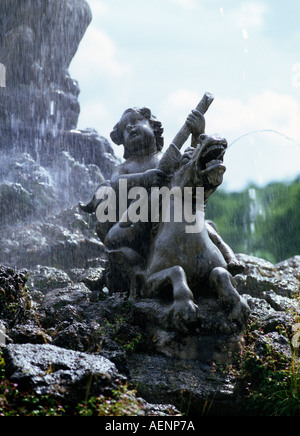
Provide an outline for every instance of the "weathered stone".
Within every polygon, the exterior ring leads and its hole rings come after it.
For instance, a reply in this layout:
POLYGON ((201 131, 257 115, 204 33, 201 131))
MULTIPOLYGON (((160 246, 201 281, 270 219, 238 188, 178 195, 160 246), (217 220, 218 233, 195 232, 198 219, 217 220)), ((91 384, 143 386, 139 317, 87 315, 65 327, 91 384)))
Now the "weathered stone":
MULTIPOLYGON (((105 283, 105 268, 103 267, 99 267, 97 268, 89 268, 86 270, 81 271, 79 270, 77 274, 77 281, 83 282, 91 291, 103 290, 102 289, 105 283)), ((76 275, 75 271, 74 272, 76 275)))
MULTIPOLYGON (((236 371, 231 370, 239 360, 239 354, 243 341, 234 342, 232 335, 221 334, 215 324, 215 336, 208 335, 211 325, 204 335, 204 330, 187 334, 169 330, 171 324, 167 324, 162 313, 160 318, 148 301, 128 304, 125 294, 114 294, 96 303, 92 299, 93 293, 80 280, 81 274, 73 274, 72 280, 79 280, 75 285, 51 290, 45 295, 45 301, 35 309, 33 320, 19 318, 16 325, 7 331, 7 345, 13 341, 13 346, 30 343, 41 344, 45 341, 61 348, 69 347, 89 354, 97 352, 102 356, 114 363, 119 373, 124 374, 137 390, 137 394, 149 402, 174 404, 182 413, 221 415, 233 416, 246 414, 244 407, 245 398, 241 397, 239 381, 236 371), (227 367, 230 357, 234 365, 227 367), (38 326, 34 320, 36 316, 40 322, 38 326)), ((272 291, 259 290, 260 282, 256 284, 259 297, 243 294, 251 310, 249 327, 256 338, 256 348, 252 350, 263 359, 267 351, 271 349, 288 359, 291 354, 290 342, 278 332, 278 328, 287 330, 292 335, 292 327, 295 322, 296 299, 284 297, 272 291)), ((61 388, 56 386, 61 396, 69 399, 69 391, 62 376, 54 374, 53 378, 61 384, 61 388)), ((47 374, 38 380, 37 392, 49 392, 47 374)), ((30 368, 25 386, 29 389, 36 384, 36 375, 30 381, 34 370, 30 368)), ((256 259, 256 267, 258 272, 260 260, 256 259)), ((202 310, 204 315, 208 306, 204 304, 202 310)), ((261 260, 262 272, 266 261, 261 260)), ((74 396, 78 394, 77 388, 73 390, 74 396)), ((208 312, 206 322, 209 323, 210 316, 208 312)), ((13 276, 14 270, 7 271, 13 276)), ((211 305, 212 312, 216 307, 211 305)), ((288 277, 293 274, 290 270, 288 277)))
POLYGON ((263 362, 272 354, 274 358, 279 357, 287 361, 291 359, 293 355, 290 344, 287 338, 279 333, 274 331, 270 332, 265 335, 261 335, 258 331, 254 331, 252 335, 256 335, 256 340, 253 344, 252 349, 257 357, 263 362))
POLYGON ((87 3, 83 0, 72 1, 68 0, 27 0, 21 3, 17 0, 4 0, 0 6, 1 15, 0 52, 2 61, 5 65, 7 70, 6 87, 2 92, 1 105, 0 109, 1 117, 6 123, 14 123, 21 127, 31 124, 33 119, 40 128, 47 129, 67 130, 76 127, 79 110, 77 98, 79 90, 76 82, 71 79, 68 73, 68 68, 82 38, 91 20, 91 12, 87 3))
POLYGON ((79 303, 83 300, 87 302, 92 292, 82 283, 77 284, 71 285, 65 288, 56 289, 48 292, 45 296, 45 298, 40 308, 47 311, 52 310, 57 310, 67 305, 75 305, 79 303))
POLYGON ((31 322, 24 325, 20 324, 17 325, 13 328, 8 330, 9 336, 13 343, 18 344, 25 344, 29 343, 34 344, 46 344, 44 343, 52 344, 52 337, 43 330, 39 324, 35 322, 31 322))
POLYGON ((171 403, 183 413, 189 415, 196 415, 208 413, 221 416, 231 416, 238 415, 242 412, 235 395, 235 387, 236 381, 234 376, 225 371, 224 373, 217 371, 213 365, 205 365, 199 362, 184 361, 172 358, 168 358, 163 356, 138 355, 134 354, 128 358, 128 362, 131 376, 131 382, 137 387, 138 393, 149 402, 171 403))
POLYGON ((9 327, 11 327, 22 321, 27 320, 30 315, 31 299, 26 287, 26 283, 28 279, 27 271, 16 271, 8 267, 0 266, 0 319, 9 327))
POLYGON ((276 270, 283 275, 291 275, 295 277, 295 278, 299 278, 299 273, 300 255, 297 255, 285 260, 280 262, 275 265, 276 270))
POLYGON ((261 329, 262 333, 264 334, 275 331, 279 328, 285 327, 289 332, 292 326, 295 322, 295 317, 290 311, 290 313, 280 310, 278 311, 272 308, 265 300, 251 297, 249 296, 244 296, 246 299, 251 309, 252 329, 261 329))
POLYGON ((275 293, 272 289, 271 291, 266 292, 264 297, 265 299, 275 310, 280 311, 289 311, 299 315, 300 313, 300 305, 298 300, 294 298, 284 297, 275 293))
POLYGON ((76 321, 67 326, 63 324, 68 324, 68 322, 62 323, 57 325, 57 329, 52 336, 53 345, 68 349, 72 349, 77 351, 92 352, 97 350, 100 345, 101 341, 101 337, 99 333, 100 327, 98 324, 91 325, 81 322, 76 322, 76 321))
POLYGON ((19 198, 18 192, 11 194, 10 205, 5 202, 5 198, 2 199, 3 203, 3 223, 10 225, 19 221, 27 222, 29 219, 43 219, 50 211, 55 210, 57 205, 56 194, 56 188, 51 172, 38 163, 27 153, 18 153, 10 152, 1 157, 0 168, 0 174, 1 190, 2 192, 6 184, 12 186, 19 186, 26 191, 27 195, 24 199, 19 198))
POLYGON ((89 5, 85 0, 23 0, 4 0, 0 6, 0 58, 7 71, 6 87, 0 89, 0 127, 2 156, 0 167, 0 198, 3 206, 0 221, 2 225, 0 263, 20 267, 33 267, 38 264, 67 268, 82 266, 88 259, 102 256, 101 243, 92 236, 82 237, 89 224, 78 214, 74 218, 72 232, 61 224, 63 209, 75 207, 80 199, 87 199, 91 190, 110 175, 117 161, 112 148, 106 139, 93 130, 80 131, 76 129, 80 109, 78 101, 79 86, 70 76, 67 70, 92 17, 89 5), (72 265, 71 256, 78 260, 72 265), (6 227, 14 229, 8 233, 6 227), (60 215, 55 222, 55 215, 60 215))
POLYGON ((3 209, 5 213, 1 215, 0 221, 2 226, 6 225, 11 223, 12 215, 16 224, 23 220, 32 214, 32 199, 31 194, 18 183, 5 182, 0 185, 0 199, 3 209))
POLYGON ((6 371, 11 381, 18 383, 19 388, 25 390, 30 389, 38 394, 45 395, 53 395, 57 397, 62 397, 76 404, 81 400, 84 400, 87 393, 94 395, 99 395, 107 390, 118 387, 119 382, 125 381, 125 377, 118 373, 114 364, 108 360, 101 356, 97 356, 69 350, 46 344, 42 345, 26 344, 22 345, 15 344, 6 346, 4 354, 6 365, 6 371))
POLYGON ((30 287, 31 291, 36 290, 41 291, 44 295, 51 290, 55 289, 64 288, 73 283, 67 273, 53 267, 38 265, 30 271, 30 276, 28 282, 28 286, 30 287))
POLYGON ((181 359, 198 360, 204 362, 215 360, 221 363, 229 363, 236 359, 236 355, 240 353, 241 342, 242 338, 239 328, 233 323, 229 322, 225 315, 221 305, 214 299, 201 299, 197 301, 199 318, 197 320, 187 333, 179 332, 169 315, 169 305, 164 305, 161 301, 143 300, 133 304, 131 313, 133 322, 142 327, 152 339, 154 349, 159 352, 170 357, 181 359))
POLYGON ((72 209, 66 210, 55 216, 48 217, 46 222, 36 222, 24 227, 15 227, 10 233, 4 232, 0 235, 0 242, 3 249, 0 254, 0 262, 8 265, 12 264, 18 268, 34 268, 37 264, 50 266, 59 269, 64 269, 87 266, 89 259, 93 259, 104 253, 104 247, 101 241, 97 239, 94 230, 88 220, 83 218, 77 211, 76 206, 72 209))
POLYGON ((271 262, 251 256, 243 254, 238 254, 237 257, 239 260, 243 261, 246 266, 244 273, 235 276, 235 280, 236 286, 240 294, 247 293, 254 297, 263 298, 263 294, 266 292, 272 291, 281 296, 288 298, 297 296, 299 293, 299 284, 300 256, 296 256, 288 260, 277 265, 273 265, 271 262))

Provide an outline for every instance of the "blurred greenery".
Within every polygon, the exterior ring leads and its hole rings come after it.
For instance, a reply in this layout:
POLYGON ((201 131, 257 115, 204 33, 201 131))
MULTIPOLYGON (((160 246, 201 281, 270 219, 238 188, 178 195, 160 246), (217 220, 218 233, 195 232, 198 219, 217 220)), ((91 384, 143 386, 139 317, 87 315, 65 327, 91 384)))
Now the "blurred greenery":
POLYGON ((288 184, 277 182, 272 183, 264 187, 259 187, 252 185, 240 192, 227 192, 221 189, 217 190, 209 199, 206 210, 206 218, 214 221, 217 226, 222 237, 236 253, 243 253, 264 258, 274 263, 282 261, 300 253, 300 176, 294 181, 288 184))

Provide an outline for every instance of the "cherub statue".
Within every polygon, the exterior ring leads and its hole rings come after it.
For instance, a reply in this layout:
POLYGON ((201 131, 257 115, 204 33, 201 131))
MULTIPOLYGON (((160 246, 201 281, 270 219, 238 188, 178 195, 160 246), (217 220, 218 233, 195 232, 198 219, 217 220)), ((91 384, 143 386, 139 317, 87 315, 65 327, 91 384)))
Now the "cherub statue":
MULTIPOLYGON (((120 179, 126 180, 128 190, 134 187, 145 187, 148 191, 155 186, 160 187, 166 185, 169 176, 158 168, 162 157, 163 139, 163 130, 161 122, 156 119, 147 107, 142 108, 130 108, 125 111, 111 133, 111 139, 118 145, 124 145, 124 162, 117 166, 113 173, 110 181, 103 182, 97 190, 98 194, 94 196, 91 202, 86 206, 80 205, 83 210, 90 213, 95 212, 99 204, 99 188, 105 190, 108 185, 118 193, 118 186, 120 179)), ((124 271, 130 265, 136 267, 141 266, 146 263, 153 224, 149 218, 148 222, 137 222, 97 223, 97 233, 107 249, 110 256, 113 256, 115 265, 124 271)), ((231 249, 223 240, 212 223, 205 222, 211 239, 221 252, 228 265, 230 272, 234 274, 240 271, 242 266, 237 260, 231 249)), ((185 124, 192 135, 191 146, 183 153, 183 158, 193 152, 199 140, 200 135, 204 133, 205 127, 205 119, 202 113, 194 109, 188 116, 185 124)), ((128 202, 126 207, 130 207, 128 202)))

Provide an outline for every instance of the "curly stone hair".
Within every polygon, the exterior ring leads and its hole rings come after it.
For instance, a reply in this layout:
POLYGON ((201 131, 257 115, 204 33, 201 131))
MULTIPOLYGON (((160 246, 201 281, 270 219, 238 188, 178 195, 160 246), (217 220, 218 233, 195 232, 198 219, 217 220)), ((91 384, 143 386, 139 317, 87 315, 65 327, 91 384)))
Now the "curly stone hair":
MULTIPOLYGON (((150 125, 153 129, 156 141, 157 150, 160 151, 162 150, 164 142, 163 135, 162 137, 163 132, 162 123, 155 118, 152 114, 149 108, 145 107, 141 108, 130 108, 125 111, 122 116, 130 112, 137 112, 142 115, 148 120, 150 125)), ((120 145, 124 144, 124 140, 122 132, 120 128, 120 121, 114 126, 113 130, 110 134, 111 139, 115 144, 120 145)), ((126 150, 125 146, 124 155, 125 159, 129 157, 128 151, 126 150)))

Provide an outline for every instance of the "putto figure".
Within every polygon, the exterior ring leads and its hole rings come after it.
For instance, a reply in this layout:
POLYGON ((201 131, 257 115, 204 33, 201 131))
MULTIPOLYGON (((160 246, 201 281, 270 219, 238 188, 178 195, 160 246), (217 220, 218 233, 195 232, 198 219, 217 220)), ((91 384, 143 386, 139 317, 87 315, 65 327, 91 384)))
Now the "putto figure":
POLYGON ((175 329, 184 330, 197 323, 198 307, 195 300, 206 294, 216 295, 227 312, 229 322, 242 326, 249 315, 249 309, 234 287, 232 277, 243 268, 228 245, 223 241, 212 223, 205 221, 205 206, 210 196, 222 182, 225 170, 223 159, 227 146, 226 140, 205 135, 205 120, 203 115, 208 107, 206 95, 195 110, 190 113, 183 127, 163 155, 162 124, 154 117, 148 108, 131 108, 125 111, 111 133, 111 138, 116 144, 124 146, 124 162, 117 167, 110 180, 99 186, 91 202, 80 208, 89 213, 100 211, 112 191, 118 212, 116 216, 122 219, 98 223, 97 233, 105 245, 110 263, 110 275, 109 286, 111 290, 128 291, 131 300, 165 298, 172 287, 169 311, 175 329), (186 233, 187 219, 183 211, 177 212, 175 195, 169 195, 169 218, 166 222, 161 216, 154 220, 150 213, 152 194, 155 189, 162 193, 166 188, 169 192, 191 193, 190 206, 196 221, 199 215, 205 224, 196 232, 186 233), (144 204, 148 215, 142 219, 128 220, 128 211, 137 201, 141 210, 144 204), (203 193, 203 207, 199 209, 195 194, 199 188, 203 193), (190 134, 192 134, 191 144, 182 155, 180 149, 190 134), (133 192, 146 192, 143 199, 126 194, 133 192), (126 186, 127 192, 121 189, 122 183, 126 186))

